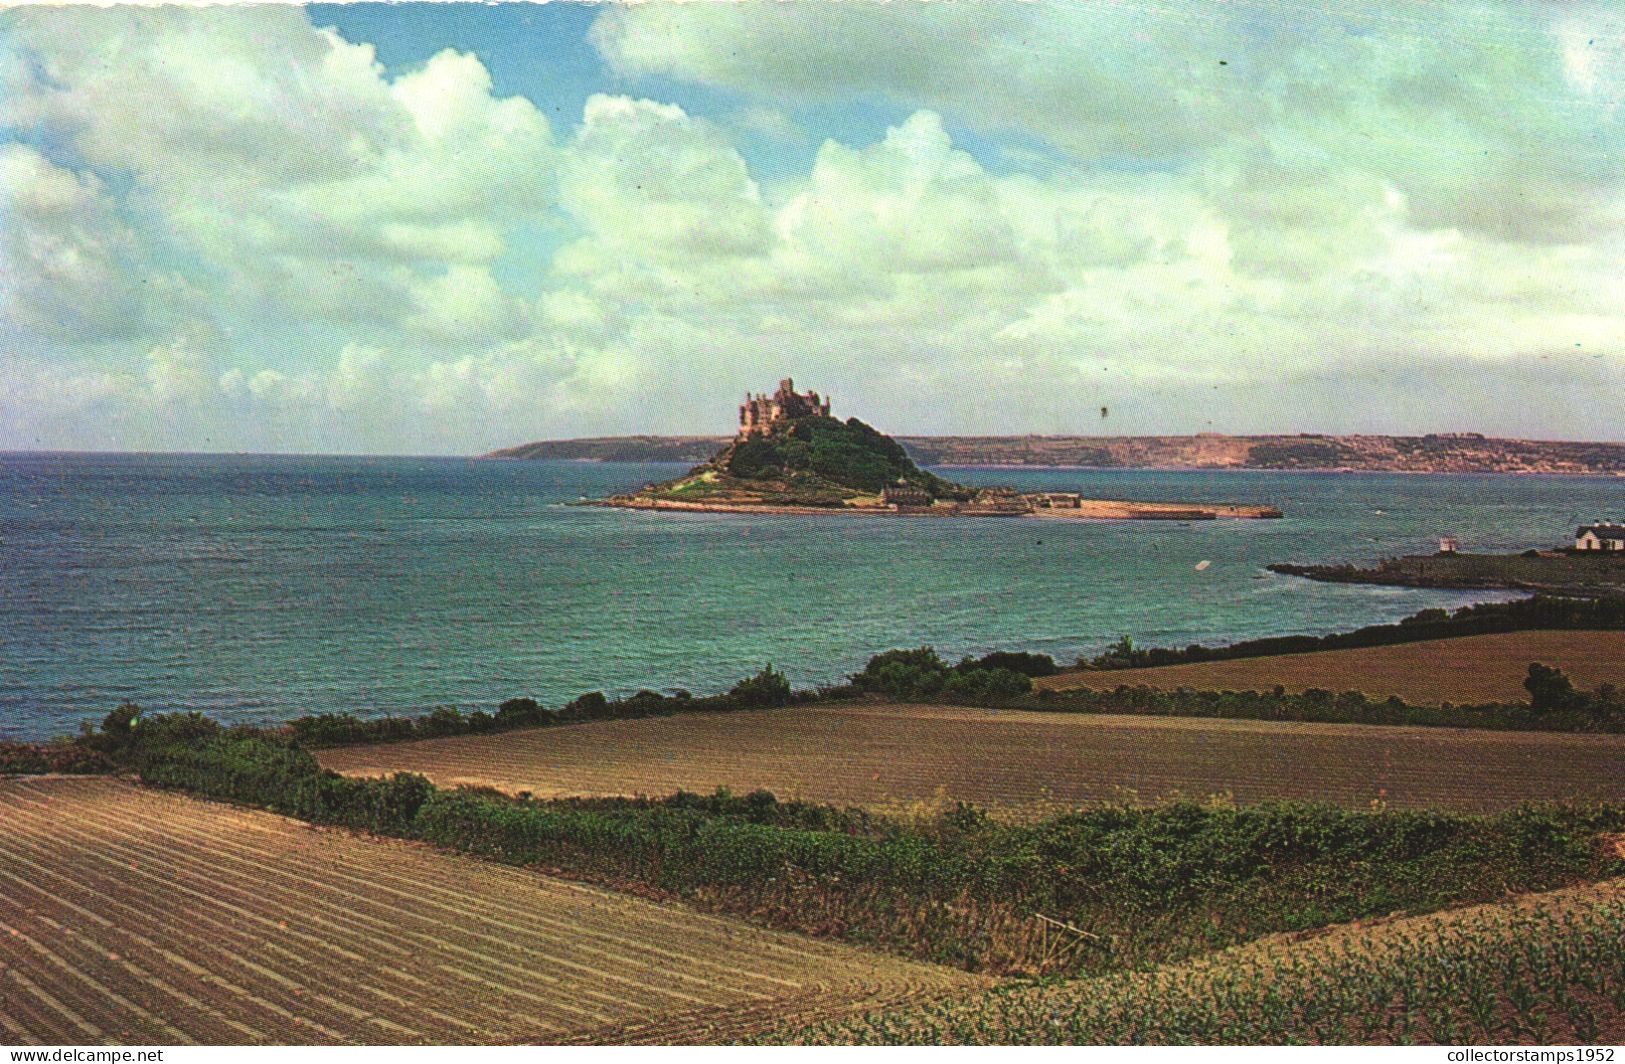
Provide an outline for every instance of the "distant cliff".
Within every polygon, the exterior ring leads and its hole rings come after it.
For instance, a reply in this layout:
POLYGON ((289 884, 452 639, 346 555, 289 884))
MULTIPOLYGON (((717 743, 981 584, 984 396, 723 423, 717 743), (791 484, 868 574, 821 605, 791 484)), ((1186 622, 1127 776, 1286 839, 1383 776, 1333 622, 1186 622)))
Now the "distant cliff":
POLYGON ((728 437, 687 437, 627 436, 538 441, 495 451, 480 457, 491 459, 534 459, 612 462, 680 462, 694 464, 708 460, 729 441, 728 437))
MULTIPOLYGON (((1286 469, 1472 473, 1625 474, 1625 444, 1497 439, 1469 433, 1416 436, 1234 436, 1204 435, 1154 437, 992 436, 896 437, 916 462, 929 466, 1058 466, 1183 469, 1286 469)), ((703 463, 729 441, 728 437, 675 437, 637 436, 535 442, 490 453, 486 458, 703 463)))

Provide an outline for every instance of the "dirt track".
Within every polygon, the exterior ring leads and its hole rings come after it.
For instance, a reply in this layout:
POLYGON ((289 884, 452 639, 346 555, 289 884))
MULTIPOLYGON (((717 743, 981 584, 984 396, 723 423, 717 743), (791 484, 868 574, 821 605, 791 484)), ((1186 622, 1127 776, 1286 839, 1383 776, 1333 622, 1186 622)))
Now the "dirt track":
POLYGON ((314 828, 281 817, 160 793, 109 779, 0 778, 0 1044, 386 1044, 728 1039, 792 1016, 829 1017, 909 997, 982 984, 968 975, 784 934, 409 844, 314 828))
POLYGON ((405 770, 424 773, 441 785, 477 784, 538 795, 670 794, 679 788, 706 793, 721 785, 742 793, 761 786, 781 796, 888 809, 943 798, 970 800, 1018 817, 1127 795, 1150 801, 1177 794, 1199 798, 1226 791, 1242 802, 1278 798, 1322 799, 1360 808, 1379 798, 1397 806, 1488 812, 1529 800, 1570 796, 1625 797, 1625 737, 1062 714, 913 706, 802 708, 733 714, 698 714, 322 751, 324 765, 362 776, 405 770))

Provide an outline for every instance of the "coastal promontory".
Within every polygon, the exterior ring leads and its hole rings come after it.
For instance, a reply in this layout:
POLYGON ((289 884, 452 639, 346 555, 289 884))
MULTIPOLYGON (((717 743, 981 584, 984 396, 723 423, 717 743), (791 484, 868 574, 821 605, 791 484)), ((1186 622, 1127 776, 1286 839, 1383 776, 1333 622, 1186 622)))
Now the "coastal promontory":
MULTIPOLYGON (((1204 433, 1179 436, 1012 435, 1008 436, 898 436, 894 438, 916 462, 937 467, 1062 467, 1182 470, 1292 470, 1332 472, 1487 473, 1582 475, 1625 475, 1625 443, 1512 439, 1469 433, 1441 433, 1409 436, 1300 434, 1244 436, 1204 433)), ((491 452, 486 458, 642 462, 669 461, 700 462, 729 441, 724 436, 627 436, 537 441, 491 452)))

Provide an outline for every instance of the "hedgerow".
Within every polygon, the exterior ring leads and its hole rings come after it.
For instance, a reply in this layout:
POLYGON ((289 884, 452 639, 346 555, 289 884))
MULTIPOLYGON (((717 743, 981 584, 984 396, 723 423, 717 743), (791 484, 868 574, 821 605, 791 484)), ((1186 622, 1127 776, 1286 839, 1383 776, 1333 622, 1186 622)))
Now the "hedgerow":
POLYGON ((1586 598, 1537 595, 1515 601, 1467 605, 1452 612, 1436 608, 1424 610, 1395 624, 1374 625, 1347 632, 1319 636, 1297 635, 1248 640, 1216 647, 1193 644, 1184 648, 1138 648, 1127 635, 1098 656, 1078 659, 1077 667, 1106 670, 1136 668, 1343 649, 1365 648, 1439 639, 1530 630, 1601 630, 1625 628, 1625 598, 1586 598))
POLYGON ((306 747, 317 748, 487 733, 603 720, 630 719, 694 712, 726 712, 777 707, 818 699, 818 692, 793 692, 787 679, 770 664, 756 674, 739 681, 727 693, 697 698, 682 690, 669 695, 647 690, 612 700, 600 692, 588 692, 553 710, 529 697, 517 697, 501 702, 494 714, 481 711, 466 713, 452 707, 439 707, 422 716, 363 718, 348 714, 327 713, 303 716, 287 722, 286 728, 306 747))
POLYGON ((1070 689, 1064 691, 1042 690, 1020 697, 999 700, 998 706, 1056 712, 1339 723, 1625 734, 1625 701, 1607 684, 1593 692, 1577 692, 1561 671, 1533 662, 1529 672, 1536 685, 1529 703, 1425 706, 1410 704, 1397 697, 1377 699, 1355 690, 1335 693, 1318 688, 1291 694, 1279 686, 1270 691, 1218 691, 1121 685, 1111 690, 1070 689))
POLYGON ((112 764, 104 755, 76 743, 65 742, 47 743, 28 743, 0 742, 0 775, 61 773, 66 774, 99 774, 111 771, 112 764))
POLYGON ((860 691, 908 700, 940 700, 987 704, 1016 698, 1032 690, 1031 676, 1054 674, 1054 660, 1042 655, 995 653, 978 660, 967 657, 956 665, 948 666, 931 646, 913 649, 886 651, 871 658, 864 670, 850 677, 852 686, 860 691))

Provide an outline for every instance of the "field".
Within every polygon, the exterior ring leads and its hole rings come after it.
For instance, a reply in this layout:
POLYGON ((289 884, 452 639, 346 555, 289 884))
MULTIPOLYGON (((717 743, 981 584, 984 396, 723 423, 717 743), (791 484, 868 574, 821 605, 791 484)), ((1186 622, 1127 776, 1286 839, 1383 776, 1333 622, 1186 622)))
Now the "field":
POLYGON ((794 1015, 814 1023, 909 997, 983 985, 965 974, 754 928, 732 921, 400 842, 377 840, 102 779, 0 779, 0 1042, 30 1044, 485 1043, 522 1041, 680 1041, 740 1037, 794 1015))
POLYGON ((1335 692, 1356 690, 1381 699, 1393 695, 1417 705, 1505 703, 1524 702, 1528 696, 1522 685, 1530 662, 1559 666, 1581 688, 1590 689, 1607 682, 1625 687, 1625 631, 1527 631, 1356 649, 1313 652, 1149 668, 1066 673, 1036 681, 1037 686, 1061 690, 1072 688, 1113 689, 1120 685, 1206 690, 1269 691, 1278 685, 1295 694, 1314 687, 1335 692))
POLYGON ((913 803, 960 798, 1020 818, 1066 806, 1131 797, 1146 801, 1227 793, 1239 801, 1285 798, 1315 799, 1360 808, 1380 799, 1392 805, 1487 813, 1525 801, 1570 796, 1625 797, 1625 736, 1613 736, 1067 714, 900 705, 789 709, 728 714, 698 714, 326 750, 318 757, 329 768, 360 776, 414 770, 443 786, 480 785, 541 796, 665 794, 680 788, 706 793, 722 785, 741 793, 760 787, 786 797, 896 811, 913 803))
POLYGON ((1433 915, 1334 927, 1325 931, 1282 935, 1182 964, 1150 971, 1046 986, 1009 986, 960 998, 879 1011, 868 1016, 799 1030, 790 1024, 770 1040, 822 1044, 918 1044, 922 1043, 1065 1044, 1615 1044, 1625 1037, 1625 883, 1616 880, 1433 915))

